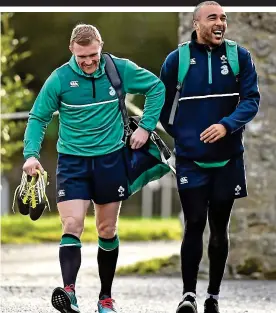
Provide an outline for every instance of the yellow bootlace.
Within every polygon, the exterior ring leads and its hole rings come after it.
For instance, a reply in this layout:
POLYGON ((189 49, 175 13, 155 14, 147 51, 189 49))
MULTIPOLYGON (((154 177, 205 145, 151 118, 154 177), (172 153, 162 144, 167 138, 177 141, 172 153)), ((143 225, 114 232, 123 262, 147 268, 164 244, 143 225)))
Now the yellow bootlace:
MULTIPOLYGON (((47 195, 41 186, 37 186, 38 182, 39 179, 42 175, 40 171, 38 170, 36 170, 37 174, 39 177, 39 178, 33 177, 32 178, 31 182, 27 182, 27 188, 23 191, 22 192, 24 196, 22 202, 25 204, 27 204, 28 199, 30 198, 30 202, 32 209, 35 209, 37 205, 38 201, 38 197, 35 191, 36 186, 42 193, 46 201, 47 207, 51 212, 50 207, 50 206, 47 195), (36 183, 35 181, 36 179, 36 183)), ((16 188, 14 195, 12 209, 15 214, 14 206, 15 204, 16 193, 19 188, 20 188, 21 184, 16 188)), ((48 180, 46 185, 50 185, 49 184, 48 180)), ((47 175, 46 172, 45 175, 47 175)))
MULTIPOLYGON (((30 186, 27 188, 26 188, 22 191, 23 197, 22 203, 27 204, 27 201, 29 196, 29 192, 30 186)), ((16 195, 18 190, 21 186, 21 183, 20 186, 19 184, 15 190, 13 199, 12 210, 14 214, 15 212, 14 206, 15 208, 16 195)), ((30 182, 27 182, 26 184, 27 186, 30 185, 30 182)))
MULTIPOLYGON (((32 209, 35 209, 37 205, 38 201, 38 196, 35 191, 35 189, 36 185, 38 189, 42 192, 43 196, 44 197, 46 201, 47 207, 49 210, 50 212, 50 207, 49 202, 47 196, 45 192, 41 186, 37 186, 38 182, 42 175, 40 171, 36 169, 38 177, 37 180, 36 177, 33 177, 28 190, 29 193, 31 198, 31 205, 32 209), (33 185, 32 182, 34 180, 36 179, 35 185, 34 183, 33 185)), ((46 185, 49 185, 49 182, 47 181, 46 185)), ((46 178, 47 180, 47 175, 45 172, 46 178)), ((42 179, 44 179, 43 177, 42 179)))

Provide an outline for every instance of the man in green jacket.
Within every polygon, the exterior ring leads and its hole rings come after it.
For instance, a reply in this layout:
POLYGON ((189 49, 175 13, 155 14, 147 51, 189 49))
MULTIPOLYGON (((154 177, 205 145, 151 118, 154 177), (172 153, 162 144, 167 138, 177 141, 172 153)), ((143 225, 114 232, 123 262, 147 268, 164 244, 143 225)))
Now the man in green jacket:
MULTIPOLYGON (((59 256, 64 288, 58 287, 54 289, 52 296, 52 304, 59 312, 80 312, 75 294, 75 285, 78 271, 81 264, 81 242, 80 238, 84 227, 84 220, 91 200, 94 204, 98 237, 98 253, 97 258, 101 287, 98 304, 99 313, 110 313, 117 312, 111 294, 111 289, 117 262, 119 246, 119 240, 116 230, 121 201, 128 198, 128 187, 126 171, 123 159, 123 149, 125 145, 123 140, 124 130, 122 115, 120 110, 116 93, 105 72, 105 61, 101 54, 103 43, 100 33, 93 25, 80 24, 73 29, 69 46, 72 56, 69 62, 54 70, 44 84, 30 112, 24 139, 24 157, 26 161, 23 167, 23 171, 30 176, 35 176, 38 169, 42 174, 44 170, 39 161, 39 154, 47 125, 49 124, 55 111, 59 110, 59 136, 57 144, 58 157, 56 182, 57 186, 57 205, 63 227, 63 233, 59 247, 59 256)), ((123 83, 123 89, 125 93, 136 94, 142 94, 146 97, 143 115, 138 127, 131 137, 130 142, 132 149, 137 149, 143 146, 149 137, 149 133, 155 129, 165 99, 165 89, 163 83, 152 73, 127 59, 117 58, 112 55, 123 83)))

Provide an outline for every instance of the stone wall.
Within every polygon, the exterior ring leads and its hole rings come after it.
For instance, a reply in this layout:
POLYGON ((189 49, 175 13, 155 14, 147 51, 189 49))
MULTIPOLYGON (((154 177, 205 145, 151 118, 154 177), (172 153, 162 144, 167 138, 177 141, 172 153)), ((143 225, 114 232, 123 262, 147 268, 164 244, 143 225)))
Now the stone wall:
MULTIPOLYGON (((249 197, 237 200, 233 212, 231 222, 231 251, 228 261, 229 274, 244 273, 243 268, 253 266, 246 274, 253 274, 253 277, 262 277, 263 274, 254 273, 262 270, 268 278, 276 274, 276 55, 275 51, 276 47, 276 13, 228 13, 228 27, 226 38, 234 40, 249 50, 254 61, 259 77, 259 86, 261 94, 261 102, 260 111, 253 121, 247 125, 245 135, 245 143, 246 151, 245 156, 249 197)), ((192 13, 179 13, 179 42, 189 40, 192 28, 192 13)), ((208 236, 208 230, 206 230, 205 239, 205 248, 208 236)), ((206 248, 205 250, 205 260, 206 266, 206 248)))

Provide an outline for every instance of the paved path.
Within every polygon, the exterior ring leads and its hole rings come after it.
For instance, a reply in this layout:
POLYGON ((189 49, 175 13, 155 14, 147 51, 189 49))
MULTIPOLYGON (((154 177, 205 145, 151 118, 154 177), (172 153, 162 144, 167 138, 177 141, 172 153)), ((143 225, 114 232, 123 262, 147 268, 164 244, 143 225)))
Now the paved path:
MULTIPOLYGON (((61 284, 57 244, 33 245, 26 246, 2 245, 1 261, 2 265, 1 293, 2 305, 1 312, 6 313, 45 313, 56 312, 51 306, 49 299, 53 288, 61 284)), ((116 277, 113 286, 113 296, 116 300, 121 313, 174 313, 181 296, 181 278, 146 277, 116 277)), ((221 313, 276 313, 276 281, 223 281, 220 301, 221 313)), ((96 260, 97 246, 93 244, 85 244, 83 248, 83 261, 79 276, 77 293, 82 313, 93 313, 96 309, 96 301, 99 289, 99 283, 96 260)), ((121 243, 118 265, 124 265, 153 257, 169 255, 179 252, 180 242, 156 242, 154 243, 121 243)), ((207 281, 199 280, 198 285, 198 299, 199 313, 203 313, 203 304, 207 286, 207 281)))
MULTIPOLYGON (((36 282, 41 279, 45 284, 45 278, 48 283, 54 283, 60 276, 60 267, 58 259, 59 248, 57 244, 49 244, 25 245, 2 245, 1 249, 2 275, 2 285, 7 283, 12 284, 35 281, 36 282)), ((162 240, 157 242, 136 242, 132 243, 126 242, 121 243, 119 253, 118 266, 121 266, 135 263, 135 262, 161 256, 169 256, 173 254, 178 254, 180 250, 180 242, 176 241, 168 242, 162 240)), ((81 274, 97 277, 97 251, 98 247, 96 243, 90 244, 84 243, 82 249, 82 257, 81 274)))

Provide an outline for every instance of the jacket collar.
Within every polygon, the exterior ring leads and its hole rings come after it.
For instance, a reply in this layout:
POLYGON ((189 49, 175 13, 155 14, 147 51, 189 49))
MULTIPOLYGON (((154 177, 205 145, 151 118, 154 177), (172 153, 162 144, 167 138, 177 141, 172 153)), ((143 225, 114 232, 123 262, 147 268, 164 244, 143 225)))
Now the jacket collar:
POLYGON ((221 45, 217 46, 212 49, 211 50, 209 46, 205 44, 201 44, 197 42, 197 35, 195 30, 194 30, 191 35, 191 45, 198 49, 206 51, 217 51, 223 44, 224 46, 224 40, 223 40, 221 45))

